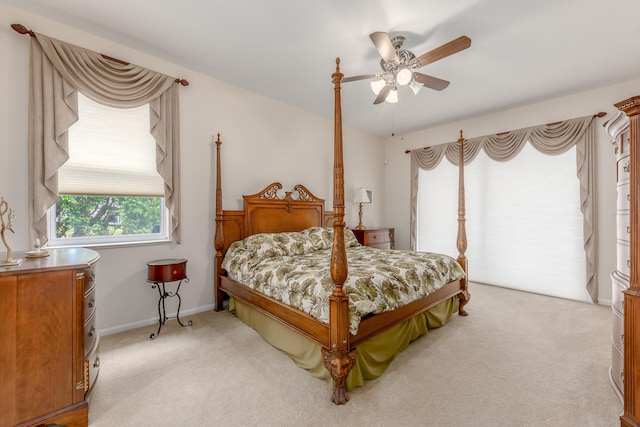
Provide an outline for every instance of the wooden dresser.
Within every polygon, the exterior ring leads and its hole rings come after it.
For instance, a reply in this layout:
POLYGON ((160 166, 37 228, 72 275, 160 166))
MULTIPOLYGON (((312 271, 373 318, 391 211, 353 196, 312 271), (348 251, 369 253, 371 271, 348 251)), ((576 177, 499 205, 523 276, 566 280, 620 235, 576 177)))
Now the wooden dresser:
POLYGON ((617 204, 616 211, 617 237, 616 250, 616 269, 611 273, 612 289, 612 322, 611 335, 612 341, 611 350, 612 356, 609 374, 611 383, 616 393, 623 399, 624 389, 624 293, 629 287, 630 265, 630 149, 629 120, 623 112, 620 112, 604 124, 605 129, 612 139, 612 143, 615 148, 616 160, 617 204))
MULTIPOLYGON (((640 214, 640 96, 635 96, 614 105, 629 117, 629 215, 629 288, 623 291, 624 324, 623 331, 624 336, 623 345, 624 362, 623 371, 624 410, 620 420, 621 426, 640 426, 640 214)), ((623 174, 626 163, 621 165, 623 174)))
POLYGON ((361 245, 383 249, 395 249, 394 238, 394 228, 370 228, 368 229, 352 229, 355 236, 361 245))
MULTIPOLYGON (((80 248, 50 249, 50 257, 25 259, 20 266, 0 267, 0 427, 19 425, 34 426, 54 424, 72 427, 88 425, 88 406, 87 399, 98 374, 99 366, 99 334, 95 322, 96 309, 95 290, 95 265, 100 255, 93 250, 80 248)), ((23 254, 14 253, 14 258, 24 258, 23 254)))

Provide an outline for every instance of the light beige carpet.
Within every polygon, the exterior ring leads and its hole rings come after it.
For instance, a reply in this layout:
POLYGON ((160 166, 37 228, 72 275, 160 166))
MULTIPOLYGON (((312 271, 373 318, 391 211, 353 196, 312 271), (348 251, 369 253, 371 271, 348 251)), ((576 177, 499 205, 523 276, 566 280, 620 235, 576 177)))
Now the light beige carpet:
POLYGON ((472 297, 466 319, 455 315, 448 324, 417 340, 393 362, 383 377, 353 391, 349 402, 342 407, 330 403, 330 385, 294 365, 288 357, 264 342, 257 334, 227 312, 208 312, 189 317, 195 322, 192 327, 180 328, 175 320, 169 320, 155 340, 147 338, 158 326, 151 326, 104 337, 101 343, 101 364, 99 377, 91 396, 89 418, 90 427, 137 426, 317 426, 337 425, 362 426, 618 426, 622 405, 607 379, 610 360, 610 308, 471 283, 472 297))

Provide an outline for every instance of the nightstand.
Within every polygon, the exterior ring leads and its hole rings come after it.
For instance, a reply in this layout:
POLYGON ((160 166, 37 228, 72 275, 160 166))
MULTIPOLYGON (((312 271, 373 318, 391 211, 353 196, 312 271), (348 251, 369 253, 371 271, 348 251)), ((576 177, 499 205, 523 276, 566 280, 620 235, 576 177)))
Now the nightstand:
POLYGON ((394 240, 394 228, 370 228, 368 229, 352 229, 353 232, 358 241, 363 245, 380 249, 395 249, 394 240))
POLYGON ((178 301, 177 312, 175 317, 181 327, 190 326, 194 323, 190 319, 187 324, 183 324, 180 318, 181 299, 179 292, 182 283, 190 281, 186 273, 186 269, 187 259, 163 259, 147 262, 148 270, 148 275, 147 282, 151 283, 152 288, 157 288, 159 293, 158 307, 159 321, 158 332, 150 334, 150 339, 155 339, 159 334, 162 327, 169 318, 166 313, 165 302, 166 298, 173 297, 177 297, 178 301), (166 283, 179 281, 175 292, 166 291, 166 283))

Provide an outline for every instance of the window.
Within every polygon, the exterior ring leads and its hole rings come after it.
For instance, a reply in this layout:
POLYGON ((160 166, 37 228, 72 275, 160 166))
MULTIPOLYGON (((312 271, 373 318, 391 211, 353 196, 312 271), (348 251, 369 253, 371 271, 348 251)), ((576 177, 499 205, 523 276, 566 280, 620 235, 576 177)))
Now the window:
POLYGON ((79 120, 69 129, 69 160, 58 170, 59 199, 49 210, 49 246, 102 244, 168 240, 168 217, 164 202, 164 182, 156 170, 156 142, 149 132, 149 109, 148 104, 135 108, 124 109, 114 108, 97 103, 78 93, 79 120))
MULTIPOLYGON (((482 150, 471 163, 465 166, 465 178, 469 271, 469 279, 473 281, 583 301, 591 301, 585 287, 586 276, 585 255, 583 247, 583 218, 580 210, 579 181, 576 175, 576 146, 561 155, 544 155, 527 143, 519 155, 510 161, 498 162, 490 159, 482 150)), ((457 254, 455 239, 457 227, 457 167, 444 160, 438 167, 429 171, 421 170, 419 178, 417 246, 418 250, 457 254)))

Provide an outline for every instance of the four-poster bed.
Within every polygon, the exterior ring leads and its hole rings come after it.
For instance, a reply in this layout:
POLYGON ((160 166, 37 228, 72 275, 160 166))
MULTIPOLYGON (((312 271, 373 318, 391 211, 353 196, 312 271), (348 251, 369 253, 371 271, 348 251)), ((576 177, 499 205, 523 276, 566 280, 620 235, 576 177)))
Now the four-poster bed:
MULTIPOLYGON (((280 195, 283 186, 275 182, 256 194, 243 196, 244 210, 223 211, 220 160, 220 135, 217 140, 216 215, 215 247, 216 251, 216 310, 222 310, 225 294, 230 297, 229 305, 240 318, 255 329, 273 345, 285 351, 299 365, 308 369, 316 376, 330 376, 334 385, 332 402, 343 405, 348 399, 347 390, 361 384, 362 380, 379 376, 394 357, 407 346, 410 341, 427 332, 428 328, 442 326, 456 309, 460 315, 467 315, 464 307, 469 300, 466 275, 467 270, 464 195, 463 150, 464 140, 460 134, 460 172, 457 246, 459 253, 451 266, 443 267, 445 255, 432 263, 438 266, 435 273, 407 273, 413 280, 418 276, 441 276, 441 284, 431 285, 428 295, 417 292, 414 300, 404 302, 391 309, 358 317, 357 327, 353 328, 354 302, 350 301, 352 276, 361 274, 355 267, 350 275, 349 262, 353 263, 352 250, 381 251, 373 248, 353 248, 353 233, 344 226, 344 174, 342 141, 341 84, 342 76, 337 58, 335 72, 332 76, 335 94, 333 211, 324 211, 324 200, 317 197, 302 185, 295 186, 293 190, 280 195), (268 252, 268 257, 282 250, 283 240, 296 239, 294 246, 300 254, 326 249, 327 267, 331 277, 321 282, 329 289, 324 297, 326 320, 322 321, 307 312, 292 306, 275 296, 262 293, 237 278, 237 271, 232 277, 223 266, 233 265, 225 257, 227 252, 240 251, 268 252), (306 356, 292 349, 300 349, 300 343, 290 344, 299 337, 304 341, 306 356), (383 361, 373 367, 367 363, 372 354, 383 361), (452 277, 441 274, 444 270, 453 270, 452 277), (387 354, 379 356, 380 348, 384 348, 387 354), (270 246, 265 250, 265 239, 270 246)), ((404 266, 422 264, 422 261, 405 261, 404 266)), ((284 273, 266 273, 262 278, 276 275, 280 278, 284 273)), ((255 273, 253 263, 245 271, 255 273)), ((406 251, 390 251, 394 256, 406 251)), ((381 269, 397 269, 390 264, 381 269)), ((367 279, 375 273, 362 273, 367 279)), ((389 285, 389 279, 384 279, 383 287, 389 285)))

